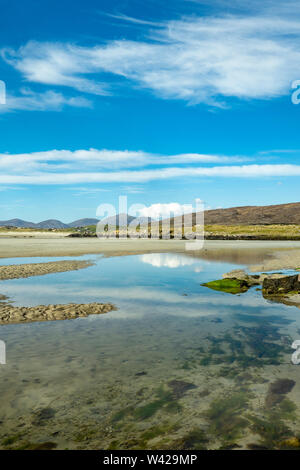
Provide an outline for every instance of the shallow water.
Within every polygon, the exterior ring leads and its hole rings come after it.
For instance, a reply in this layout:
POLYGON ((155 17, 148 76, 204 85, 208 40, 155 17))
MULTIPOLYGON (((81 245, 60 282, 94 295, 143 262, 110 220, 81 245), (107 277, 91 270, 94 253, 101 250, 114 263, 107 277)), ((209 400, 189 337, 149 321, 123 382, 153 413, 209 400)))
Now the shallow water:
MULTIPOLYGON (((300 434, 299 410, 300 404, 300 366, 291 365, 292 341, 300 338, 300 313, 298 308, 267 302, 255 288, 239 296, 212 291, 199 284, 220 278, 222 274, 237 267, 229 263, 203 260, 179 254, 164 253, 111 258, 87 256, 77 259, 93 259, 97 264, 82 270, 1 282, 0 293, 7 295, 18 305, 26 306, 53 303, 113 302, 119 309, 109 314, 74 320, 0 326, 0 339, 7 343, 7 365, 0 365, 0 438, 1 448, 35 448, 41 446, 50 448, 69 449, 164 449, 279 448, 287 440, 300 434), (268 387, 278 379, 288 379, 296 382, 289 393, 283 390, 273 396, 268 387)), ((12 264, 53 261, 54 258, 2 259, 1 264, 12 264)))

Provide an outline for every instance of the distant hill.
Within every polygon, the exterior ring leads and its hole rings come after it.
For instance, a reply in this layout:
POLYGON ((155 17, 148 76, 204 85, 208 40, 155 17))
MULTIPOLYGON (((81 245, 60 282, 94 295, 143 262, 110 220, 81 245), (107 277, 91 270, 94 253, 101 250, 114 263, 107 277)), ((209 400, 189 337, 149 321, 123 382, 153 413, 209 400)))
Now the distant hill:
POLYGON ((123 213, 115 216, 108 217, 100 221, 104 224, 115 225, 121 227, 123 227, 130 223, 137 218, 134 217, 123 213))
MULTIPOLYGON (((294 203, 265 206, 245 206, 222 209, 209 210, 205 211, 205 225, 252 225, 293 224, 300 225, 300 202, 294 203)), ((90 225, 96 225, 99 219, 89 218, 85 218, 66 224, 58 220, 48 220, 37 223, 30 222, 19 219, 13 219, 5 221, 0 221, 0 226, 5 226, 22 228, 51 229, 58 229, 80 227, 84 227, 90 225)), ((126 225, 126 214, 118 214, 117 216, 107 217, 102 221, 106 224, 116 225, 122 227, 126 225)), ((151 218, 141 217, 135 217, 128 215, 127 220, 128 225, 135 220, 137 224, 145 225, 151 222, 151 218)), ((181 225, 182 221, 182 215, 171 219, 175 226, 181 225)), ((187 221, 192 220, 194 225, 196 218, 196 213, 186 215, 187 221)))
POLYGON ((102 223, 107 224, 115 225, 121 227, 125 227, 125 226, 134 222, 134 225, 146 225, 150 223, 151 219, 147 217, 135 217, 130 215, 122 214, 118 214, 118 215, 102 219, 102 223))
POLYGON ((58 220, 48 219, 50 220, 43 221, 39 223, 36 223, 25 221, 21 219, 13 219, 5 221, 0 221, 0 226, 14 227, 19 228, 24 228, 45 229, 59 229, 68 228, 70 227, 66 224, 65 224, 58 220))
POLYGON ((92 225, 96 225, 99 221, 98 219, 92 218, 83 218, 70 223, 67 225, 70 227, 78 228, 79 227, 84 227, 92 225))
POLYGON ((58 220, 52 219, 51 219, 35 224, 36 229, 37 228, 46 229, 61 229, 68 228, 70 227, 66 224, 65 224, 58 220))
POLYGON ((25 228, 35 228, 36 226, 36 224, 19 219, 13 219, 5 221, 0 221, 0 226, 14 227, 25 228))

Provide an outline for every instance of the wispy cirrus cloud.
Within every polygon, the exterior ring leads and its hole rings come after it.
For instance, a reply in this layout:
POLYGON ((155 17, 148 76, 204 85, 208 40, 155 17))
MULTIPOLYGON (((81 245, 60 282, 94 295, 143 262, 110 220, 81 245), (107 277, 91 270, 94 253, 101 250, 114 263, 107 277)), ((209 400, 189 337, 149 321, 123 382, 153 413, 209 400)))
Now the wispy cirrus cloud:
MULTIPOLYGON (((190 103, 205 103, 216 106, 223 106, 228 98, 249 99, 268 99, 285 95, 289 92, 291 80, 299 78, 300 46, 300 18, 296 15, 274 15, 272 9, 255 14, 245 15, 229 15, 183 18, 179 20, 167 21, 155 28, 145 24, 150 29, 145 34, 144 40, 136 41, 124 40, 110 41, 90 47, 82 47, 76 44, 31 41, 17 50, 2 49, 2 57, 17 70, 30 82, 70 87, 82 92, 99 95, 106 95, 114 91, 107 77, 107 73, 123 78, 129 87, 133 85, 151 91, 156 95, 164 99, 180 99, 190 103)), ((132 22, 133 18, 122 15, 114 15, 120 19, 132 22)), ((135 20, 141 24, 148 21, 135 20)))
MULTIPOLYGON (((16 155, 0 154, 0 184, 7 185, 69 185, 89 183, 144 183, 150 181, 201 177, 214 178, 251 178, 300 176, 300 165, 290 164, 238 164, 233 163, 224 165, 220 156, 219 166, 203 165, 199 166, 202 155, 197 162, 194 155, 191 162, 189 155, 170 156, 170 163, 166 163, 169 157, 150 155, 142 152, 81 150, 73 152, 69 151, 55 151, 16 155), (172 158, 177 162, 179 166, 175 166, 172 158), (163 163, 159 163, 161 158, 163 163), (84 166, 85 171, 81 171, 84 166)), ((230 157, 223 157, 225 162, 230 161, 230 157)))
POLYGON ((0 154, 0 171, 4 172, 6 170, 14 172, 19 172, 46 171, 58 172, 61 171, 81 171, 84 165, 85 171, 95 171, 102 169, 116 170, 122 168, 144 167, 156 165, 160 166, 181 165, 190 165, 202 163, 206 164, 213 163, 218 164, 242 162, 247 161, 247 158, 242 156, 234 156, 212 155, 192 153, 173 155, 165 155, 153 154, 141 151, 134 151, 122 150, 124 151, 90 149, 86 150, 82 149, 73 151, 67 150, 56 150, 19 154, 0 154))

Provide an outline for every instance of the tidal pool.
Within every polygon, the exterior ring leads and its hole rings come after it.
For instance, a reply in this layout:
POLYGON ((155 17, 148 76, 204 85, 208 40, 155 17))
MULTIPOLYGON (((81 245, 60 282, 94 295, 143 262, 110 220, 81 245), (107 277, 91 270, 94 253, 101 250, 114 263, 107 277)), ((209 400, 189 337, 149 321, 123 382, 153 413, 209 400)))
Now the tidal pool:
MULTIPOLYGON (((149 449, 300 448, 300 366, 291 364, 292 342, 300 337, 300 312, 298 308, 267 302, 255 288, 239 296, 210 290, 200 284, 217 278, 238 266, 222 261, 209 261, 182 254, 155 254, 106 258, 99 256, 85 256, 77 259, 92 259, 96 264, 86 269, 23 279, 0 281, 0 293, 8 296, 18 305, 28 306, 53 303, 113 302, 119 310, 107 314, 72 320, 0 326, 0 339, 5 341, 7 349, 7 365, 0 365, 0 448, 5 449, 149 449)), ((1 264, 12 264, 53 261, 54 258, 1 259, 1 264)))

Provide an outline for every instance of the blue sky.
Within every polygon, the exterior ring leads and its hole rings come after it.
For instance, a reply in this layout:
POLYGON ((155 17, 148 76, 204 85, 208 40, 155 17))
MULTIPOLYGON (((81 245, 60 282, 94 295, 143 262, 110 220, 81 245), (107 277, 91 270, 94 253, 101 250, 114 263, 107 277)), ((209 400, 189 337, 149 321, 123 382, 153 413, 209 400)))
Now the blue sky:
POLYGON ((6 104, 0 104, 0 219, 20 218, 36 221, 56 217, 66 222, 83 217, 94 217, 100 203, 117 204, 119 195, 127 195, 129 204, 140 203, 150 207, 157 204, 193 204, 198 197, 210 208, 240 205, 261 205, 299 201, 299 140, 300 106, 292 103, 292 82, 300 79, 300 5, 295 1, 199 0, 109 0, 53 0, 12 2, 1 0, 0 31, 0 79, 6 83, 6 104))

